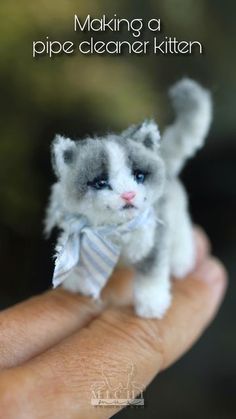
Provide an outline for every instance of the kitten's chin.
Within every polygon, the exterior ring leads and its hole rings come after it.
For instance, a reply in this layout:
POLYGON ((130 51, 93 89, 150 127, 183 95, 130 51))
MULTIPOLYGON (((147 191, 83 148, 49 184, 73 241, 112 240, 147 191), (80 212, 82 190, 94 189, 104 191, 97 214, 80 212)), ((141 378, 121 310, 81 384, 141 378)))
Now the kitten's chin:
POLYGON ((124 206, 119 212, 120 217, 125 221, 128 221, 134 218, 138 215, 140 211, 137 207, 131 206, 124 206))

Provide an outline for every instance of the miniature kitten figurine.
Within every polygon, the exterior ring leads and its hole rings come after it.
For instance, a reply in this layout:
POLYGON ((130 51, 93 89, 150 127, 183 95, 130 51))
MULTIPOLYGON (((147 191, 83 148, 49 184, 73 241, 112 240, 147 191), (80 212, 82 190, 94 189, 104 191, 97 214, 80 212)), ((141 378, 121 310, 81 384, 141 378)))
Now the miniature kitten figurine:
POLYGON ((146 121, 140 125, 132 126, 120 134, 112 134, 99 138, 88 138, 75 142, 70 139, 57 135, 52 145, 53 167, 58 180, 53 186, 44 227, 48 235, 56 225, 62 232, 58 243, 53 283, 55 287, 61 285, 66 289, 97 298, 105 285, 116 264, 132 265, 135 270, 134 293, 134 302, 137 315, 149 318, 160 318, 165 314, 171 303, 171 275, 177 278, 182 278, 195 267, 195 252, 191 221, 189 213, 186 193, 178 177, 179 173, 187 159, 192 156, 203 144, 209 128, 212 116, 212 105, 210 93, 191 79, 183 79, 172 87, 169 93, 176 115, 174 122, 165 129, 161 139, 157 125, 154 121, 146 121))

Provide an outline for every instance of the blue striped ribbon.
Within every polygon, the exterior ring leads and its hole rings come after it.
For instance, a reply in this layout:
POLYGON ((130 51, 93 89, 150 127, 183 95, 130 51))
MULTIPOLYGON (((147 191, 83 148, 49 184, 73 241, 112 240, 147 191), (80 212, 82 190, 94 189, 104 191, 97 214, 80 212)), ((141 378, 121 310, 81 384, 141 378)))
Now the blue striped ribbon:
POLYGON ((53 277, 53 288, 59 286, 69 275, 75 269, 78 276, 78 280, 88 279, 96 283, 100 283, 102 288, 114 269, 120 256, 121 249, 119 237, 132 231, 147 223, 153 218, 154 210, 150 208, 130 221, 119 226, 113 225, 109 225, 95 228, 88 225, 87 221, 84 217, 79 217, 69 214, 65 215, 62 224, 62 228, 63 232, 59 238, 56 250, 56 254, 55 267, 53 277))

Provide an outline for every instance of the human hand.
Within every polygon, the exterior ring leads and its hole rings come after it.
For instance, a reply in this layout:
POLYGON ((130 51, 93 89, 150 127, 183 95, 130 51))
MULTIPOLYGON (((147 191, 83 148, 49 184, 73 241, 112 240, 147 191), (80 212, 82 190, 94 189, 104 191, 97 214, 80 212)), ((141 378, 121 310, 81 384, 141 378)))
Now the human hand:
POLYGON ((135 367, 135 382, 146 387, 159 372, 169 366, 185 352, 189 349, 213 318, 223 297, 226 286, 226 274, 221 264, 209 255, 209 246, 205 235, 197 228, 196 239, 198 254, 197 268, 183 281, 173 281, 173 303, 163 320, 142 319, 135 316, 130 304, 132 300, 132 272, 125 270, 118 270, 113 276, 103 293, 101 302, 97 302, 79 295, 71 294, 61 289, 50 291, 19 304, 0 313, 0 411, 3 419, 69 418, 109 418, 119 410, 119 406, 94 408, 91 404, 91 387, 101 381, 102 365, 108 371, 116 365, 120 365, 119 377, 127 373, 122 366, 123 360, 131 360, 135 367))

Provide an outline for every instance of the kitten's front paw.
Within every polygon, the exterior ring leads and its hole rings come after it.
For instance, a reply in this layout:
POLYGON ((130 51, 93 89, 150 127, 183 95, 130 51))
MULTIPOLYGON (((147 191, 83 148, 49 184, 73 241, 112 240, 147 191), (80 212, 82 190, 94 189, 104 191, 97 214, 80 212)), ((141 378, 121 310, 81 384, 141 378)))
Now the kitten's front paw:
POLYGON ((88 279, 81 281, 79 277, 75 275, 72 275, 72 276, 68 278, 62 283, 62 287, 67 290, 74 293, 79 293, 85 296, 94 298, 95 299, 99 298, 101 290, 101 288, 98 283, 95 283, 95 282, 88 279))
POLYGON ((154 289, 149 293, 147 291, 147 287, 142 290, 139 286, 135 291, 135 311, 138 316, 146 318, 155 318, 162 319, 171 304, 172 298, 170 291, 166 289, 165 290, 158 288, 154 289))

